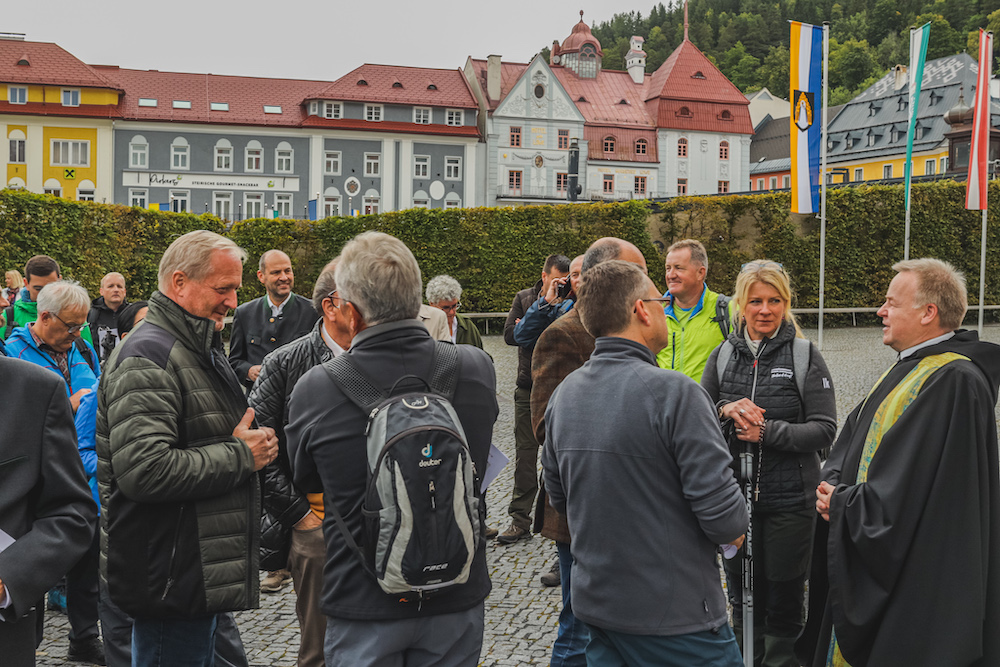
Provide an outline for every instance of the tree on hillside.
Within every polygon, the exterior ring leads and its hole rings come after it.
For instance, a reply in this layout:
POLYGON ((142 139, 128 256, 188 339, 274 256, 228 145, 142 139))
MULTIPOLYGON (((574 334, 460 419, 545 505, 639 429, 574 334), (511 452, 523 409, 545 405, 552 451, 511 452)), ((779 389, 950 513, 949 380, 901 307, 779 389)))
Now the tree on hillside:
POLYGON ((718 63, 719 68, 727 73, 728 78, 743 92, 749 92, 760 88, 759 68, 761 63, 759 59, 748 53, 742 42, 738 41, 735 45, 723 54, 718 63))

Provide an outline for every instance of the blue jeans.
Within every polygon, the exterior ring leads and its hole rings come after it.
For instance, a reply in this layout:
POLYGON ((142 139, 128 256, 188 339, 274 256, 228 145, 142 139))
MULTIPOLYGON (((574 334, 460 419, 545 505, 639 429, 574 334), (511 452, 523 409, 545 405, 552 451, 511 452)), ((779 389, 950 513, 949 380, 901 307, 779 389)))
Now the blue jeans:
POLYGON ((705 631, 681 635, 669 636, 634 635, 590 627, 592 638, 587 648, 587 664, 591 667, 742 667, 743 661, 732 630, 727 623, 713 631, 705 631))
POLYGON ((133 623, 132 667, 213 667, 215 654, 215 633, 217 625, 216 614, 192 619, 172 620, 135 618, 133 623))
POLYGON ((571 601, 571 573, 573 560, 569 544, 556 542, 559 560, 563 603, 563 607, 559 617, 558 635, 554 643, 550 667, 585 667, 586 663, 585 651, 591 636, 586 625, 574 616, 571 601))

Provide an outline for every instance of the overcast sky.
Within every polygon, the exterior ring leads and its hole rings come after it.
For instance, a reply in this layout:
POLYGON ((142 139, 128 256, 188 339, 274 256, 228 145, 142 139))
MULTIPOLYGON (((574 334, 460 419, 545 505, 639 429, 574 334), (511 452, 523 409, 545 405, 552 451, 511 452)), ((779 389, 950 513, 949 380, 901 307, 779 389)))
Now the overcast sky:
POLYGON ((584 9, 587 24, 610 19, 615 12, 639 10, 647 15, 655 0, 627 6, 592 0, 509 0, 505 2, 461 2, 454 0, 245 0, 231 3, 218 0, 97 0, 87 3, 76 0, 36 0, 22 3, 6 2, 0 17, 0 32, 24 33, 29 41, 55 42, 88 64, 117 65, 126 68, 288 78, 334 80, 365 62, 459 69, 469 55, 479 58, 498 53, 506 60, 525 62, 554 39, 565 40, 584 9))

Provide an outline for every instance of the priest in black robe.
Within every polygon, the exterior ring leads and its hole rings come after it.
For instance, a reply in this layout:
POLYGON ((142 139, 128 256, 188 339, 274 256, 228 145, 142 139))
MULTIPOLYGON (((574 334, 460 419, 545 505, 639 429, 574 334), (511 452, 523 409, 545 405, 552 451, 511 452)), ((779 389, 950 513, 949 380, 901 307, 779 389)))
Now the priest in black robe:
POLYGON ((965 279, 948 264, 932 258, 899 262, 879 315, 883 321, 883 342, 899 352, 899 360, 881 378, 863 402, 850 415, 826 465, 817 492, 817 510, 829 523, 827 550, 829 590, 810 591, 815 602, 826 597, 825 607, 810 611, 823 616, 812 667, 919 667, 1000 666, 1000 489, 995 408, 1000 377, 1000 346, 979 341, 977 333, 958 329, 967 310, 965 279))

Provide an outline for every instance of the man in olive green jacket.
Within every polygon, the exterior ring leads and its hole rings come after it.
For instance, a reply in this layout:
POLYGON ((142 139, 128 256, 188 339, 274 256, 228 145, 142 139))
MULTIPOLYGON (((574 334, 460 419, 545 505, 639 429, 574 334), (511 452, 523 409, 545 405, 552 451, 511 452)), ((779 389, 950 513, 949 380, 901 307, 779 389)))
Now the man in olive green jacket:
POLYGON ((272 428, 253 428, 253 411, 247 408, 241 387, 223 352, 220 334, 228 311, 235 306, 245 253, 228 239, 207 231, 195 231, 178 238, 165 252, 159 267, 159 290, 150 298, 148 316, 111 355, 100 383, 97 439, 99 492, 101 503, 101 567, 113 602, 134 617, 133 665, 172 664, 211 664, 220 613, 259 606, 258 547, 260 492, 256 471, 274 459, 278 445, 272 428))
POLYGON ((670 336, 668 345, 657 354, 657 363, 662 368, 679 371, 699 383, 710 353, 728 336, 732 311, 730 298, 711 291, 705 282, 708 266, 707 254, 703 245, 697 240, 685 239, 675 243, 668 248, 665 265, 665 276, 669 291, 663 295, 673 297, 664 307, 670 336))

